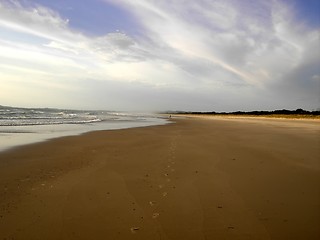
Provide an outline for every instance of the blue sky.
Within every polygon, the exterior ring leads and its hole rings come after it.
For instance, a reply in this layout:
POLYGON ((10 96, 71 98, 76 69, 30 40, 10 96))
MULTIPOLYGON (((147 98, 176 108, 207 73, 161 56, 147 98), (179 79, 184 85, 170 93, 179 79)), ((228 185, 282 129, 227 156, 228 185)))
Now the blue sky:
POLYGON ((290 108, 318 109, 320 92, 320 51, 319 46, 320 24, 319 16, 320 1, 316 0, 246 0, 240 1, 232 0, 164 1, 142 0, 133 1, 127 0, 0 0, 0 105, 32 107, 60 107, 67 108, 153 111, 158 110, 224 111, 290 108))
POLYGON ((113 4, 99 0, 57 0, 53 1, 49 0, 37 0, 32 2, 36 5, 42 5, 50 8, 59 13, 60 17, 70 20, 69 24, 71 28, 76 29, 85 33, 96 36, 102 35, 119 30, 126 32, 130 34, 136 34, 138 29, 137 28, 137 24, 135 18, 127 11, 113 4))
POLYGON ((300 20, 305 22, 312 27, 318 27, 319 29, 320 23, 320 1, 316 0, 286 0, 287 4, 292 4, 294 9, 296 9, 294 11, 297 16, 298 20, 300 19, 300 20))

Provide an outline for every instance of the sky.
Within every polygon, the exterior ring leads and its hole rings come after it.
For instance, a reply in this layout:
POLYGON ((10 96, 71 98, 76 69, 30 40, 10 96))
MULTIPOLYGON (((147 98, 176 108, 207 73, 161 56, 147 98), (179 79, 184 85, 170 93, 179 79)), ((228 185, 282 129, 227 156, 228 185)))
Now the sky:
POLYGON ((130 111, 165 111, 170 110, 193 111, 238 111, 288 109, 302 108, 308 110, 320 110, 320 0, 162 0, 28 0, 0 0, 0 105, 26 107, 47 107, 81 109, 96 109, 130 111))

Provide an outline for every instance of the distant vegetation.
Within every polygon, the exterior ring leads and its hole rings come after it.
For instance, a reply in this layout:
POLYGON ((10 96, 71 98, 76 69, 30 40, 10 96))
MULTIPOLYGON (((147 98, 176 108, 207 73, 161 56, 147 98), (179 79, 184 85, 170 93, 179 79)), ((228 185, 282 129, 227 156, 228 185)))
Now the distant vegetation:
POLYGON ((189 114, 206 115, 227 116, 250 116, 273 117, 294 118, 320 118, 320 111, 309 111, 301 109, 291 110, 281 109, 283 110, 265 111, 252 111, 244 112, 246 111, 226 112, 214 112, 216 111, 209 112, 177 111, 172 111, 166 113, 170 114, 189 114))

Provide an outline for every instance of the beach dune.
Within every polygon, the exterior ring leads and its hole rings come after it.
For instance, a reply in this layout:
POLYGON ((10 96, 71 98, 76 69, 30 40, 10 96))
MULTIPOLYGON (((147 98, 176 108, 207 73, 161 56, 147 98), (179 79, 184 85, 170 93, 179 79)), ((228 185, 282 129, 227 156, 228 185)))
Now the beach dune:
POLYGON ((206 118, 195 118, 174 119, 174 123, 166 125, 111 131, 98 131, 76 136, 65 137, 44 142, 20 147, 0 154, 0 239, 143 239, 199 240, 212 239, 302 239, 320 239, 320 146, 320 121, 206 118))

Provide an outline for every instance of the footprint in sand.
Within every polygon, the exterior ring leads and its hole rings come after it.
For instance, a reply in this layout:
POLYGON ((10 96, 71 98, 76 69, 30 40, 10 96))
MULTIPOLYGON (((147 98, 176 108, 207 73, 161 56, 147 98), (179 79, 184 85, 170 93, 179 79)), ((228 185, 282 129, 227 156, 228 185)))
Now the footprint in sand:
POLYGON ((130 229, 133 234, 134 234, 141 228, 137 227, 131 227, 130 229))
POLYGON ((155 204, 155 202, 153 201, 151 201, 149 202, 150 206, 154 206, 155 204))
POLYGON ((152 218, 154 219, 158 218, 160 214, 158 213, 153 213, 152 218))

